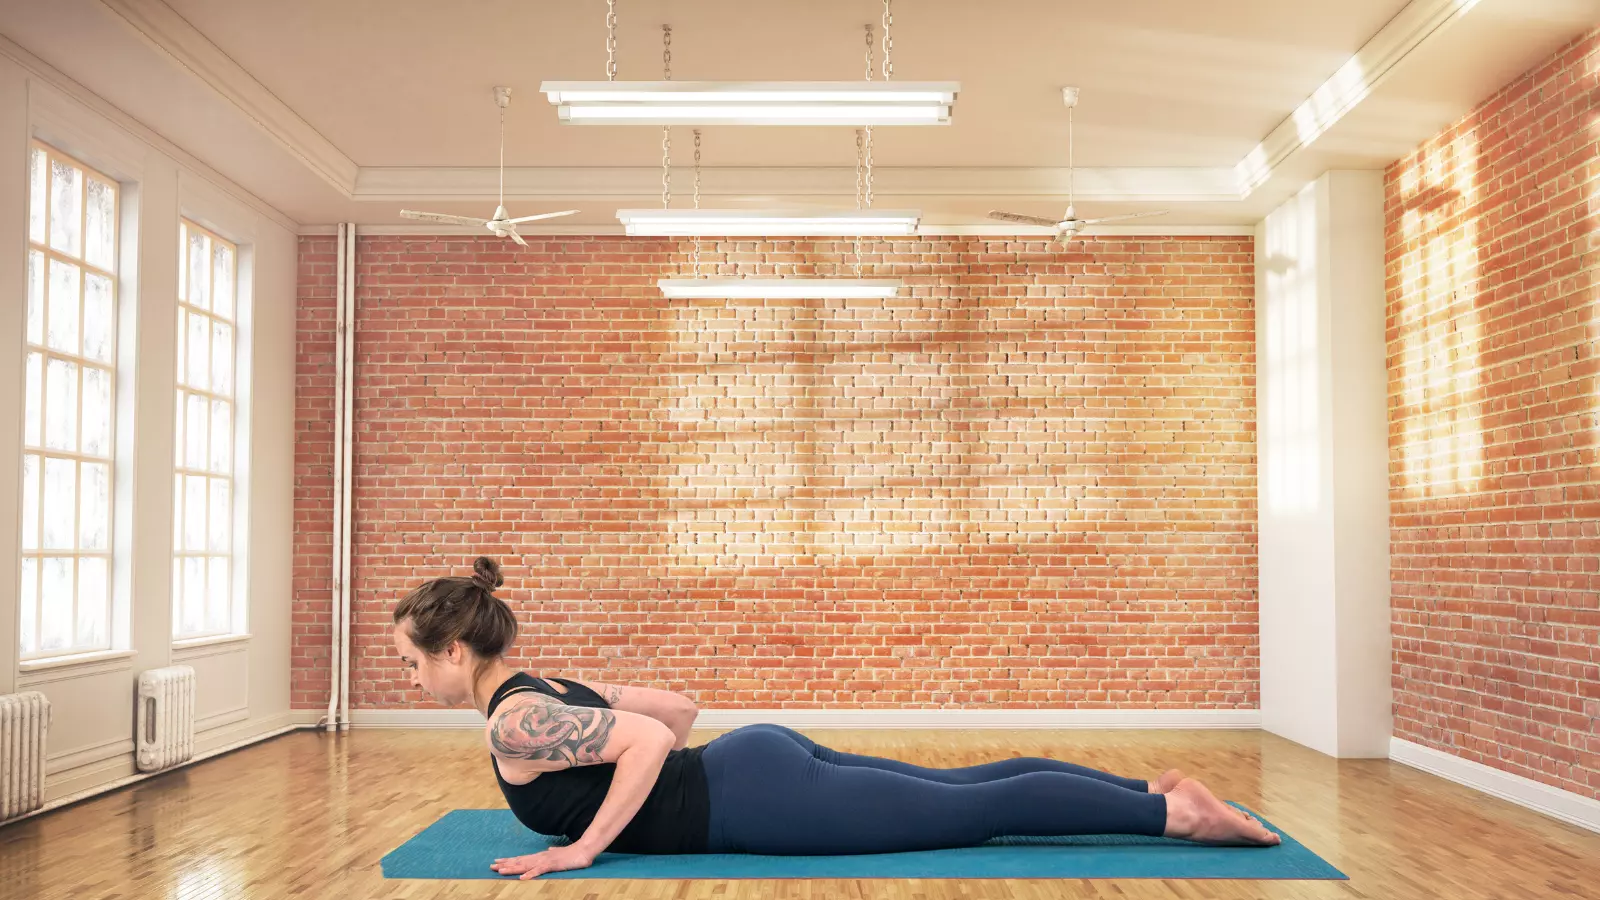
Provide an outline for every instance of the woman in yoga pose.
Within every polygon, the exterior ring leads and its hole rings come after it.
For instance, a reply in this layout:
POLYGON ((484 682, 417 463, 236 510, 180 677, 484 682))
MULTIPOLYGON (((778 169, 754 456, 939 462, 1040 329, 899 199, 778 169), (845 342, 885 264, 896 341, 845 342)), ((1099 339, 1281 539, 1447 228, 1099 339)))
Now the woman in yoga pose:
POLYGON ((515 817, 533 831, 572 841, 539 853, 494 861, 494 871, 526 877, 588 867, 599 853, 740 853, 798 855, 881 853, 975 846, 995 837, 1118 833, 1173 837, 1206 843, 1272 845, 1280 839, 1258 821, 1218 800, 1202 784, 1171 769, 1152 782, 1125 778, 1046 758, 1012 758, 966 768, 938 769, 830 750, 785 727, 763 724, 740 727, 696 748, 685 746, 695 706, 672 692, 559 678, 544 680, 511 669, 502 658, 518 631, 511 609, 491 593, 504 582, 495 562, 480 556, 472 576, 432 579, 408 594, 394 609, 394 641, 415 685, 448 707, 470 702, 487 717, 486 739, 497 781, 515 817))

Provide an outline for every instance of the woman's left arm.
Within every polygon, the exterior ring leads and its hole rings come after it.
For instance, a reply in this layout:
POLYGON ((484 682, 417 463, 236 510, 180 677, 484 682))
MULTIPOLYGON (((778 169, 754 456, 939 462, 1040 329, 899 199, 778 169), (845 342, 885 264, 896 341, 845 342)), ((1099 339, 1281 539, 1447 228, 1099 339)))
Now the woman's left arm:
POLYGON ((585 846, 597 855, 609 846, 639 811, 656 783, 671 745, 671 733, 666 731, 665 736, 652 743, 641 743, 631 746, 619 756, 606 797, 589 826, 576 844, 585 846))
POLYGON ((505 704, 488 726, 488 737, 492 751, 505 758, 535 760, 542 771, 556 771, 574 766, 612 762, 616 765, 605 799, 585 833, 572 844, 520 857, 497 859, 491 867, 500 874, 520 874, 525 880, 548 872, 584 868, 609 846, 639 811, 654 786, 676 736, 665 725, 650 718, 624 712, 567 706, 534 694, 518 704, 505 704))

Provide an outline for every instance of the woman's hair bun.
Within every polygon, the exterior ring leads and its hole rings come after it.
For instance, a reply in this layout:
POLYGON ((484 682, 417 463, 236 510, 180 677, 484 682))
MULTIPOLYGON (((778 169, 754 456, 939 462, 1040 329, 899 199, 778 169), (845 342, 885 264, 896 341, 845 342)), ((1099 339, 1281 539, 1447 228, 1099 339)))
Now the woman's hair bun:
POLYGON ((487 591, 492 591, 503 585, 504 581, 497 563, 488 557, 479 556, 474 563, 472 578, 473 582, 487 591))

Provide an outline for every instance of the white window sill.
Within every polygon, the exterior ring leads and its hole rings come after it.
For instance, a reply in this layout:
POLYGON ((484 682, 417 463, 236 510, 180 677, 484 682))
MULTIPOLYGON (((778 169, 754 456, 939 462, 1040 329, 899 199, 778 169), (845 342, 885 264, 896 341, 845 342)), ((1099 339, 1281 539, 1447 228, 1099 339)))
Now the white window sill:
POLYGON ((31 659, 19 663, 19 670, 24 673, 56 669, 74 666, 84 666, 111 660, 130 658, 137 653, 132 650, 114 650, 112 651, 99 651, 75 654, 68 656, 31 659))
POLYGON ((228 643, 248 641, 253 636, 247 633, 243 634, 220 635, 173 641, 172 646, 173 650, 180 650, 228 643))
MULTIPOLYGON (((92 665, 109 661, 132 658, 138 652, 133 650, 114 650, 81 653, 64 656, 32 659, 19 662, 19 673, 28 673, 92 665)), ((223 644, 248 641, 253 636, 249 633, 205 637, 172 642, 173 650, 181 650, 223 644)))

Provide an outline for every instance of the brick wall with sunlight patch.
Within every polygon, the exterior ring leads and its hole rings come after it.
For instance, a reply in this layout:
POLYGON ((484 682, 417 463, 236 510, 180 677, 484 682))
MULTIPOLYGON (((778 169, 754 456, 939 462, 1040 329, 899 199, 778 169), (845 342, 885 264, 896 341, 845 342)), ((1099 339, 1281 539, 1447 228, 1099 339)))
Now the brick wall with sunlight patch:
POLYGON ((1600 470, 1596 467, 1600 315, 1596 275, 1600 260, 1600 31, 1567 46, 1499 91, 1472 113, 1392 166, 1386 174, 1387 265, 1394 711, 1397 737, 1594 798, 1600 796, 1600 470))
MULTIPOLYGON (((479 552, 500 559, 523 632, 511 662, 534 671, 684 690, 704 707, 1255 708, 1258 702, 1252 237, 1090 238, 1065 249, 1038 239, 909 238, 867 243, 868 277, 903 277, 909 286, 896 301, 663 301, 654 280, 688 270, 686 242, 609 237, 533 238, 526 250, 496 239, 367 236, 358 245, 354 707, 426 706, 400 669, 389 641, 391 604, 424 578, 466 572, 479 552)), ((293 700, 301 708, 325 705, 328 679, 334 239, 301 238, 293 700)), ((706 261, 747 275, 848 274, 849 243, 739 241, 706 246, 706 261)))

